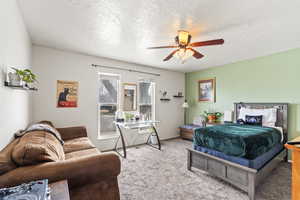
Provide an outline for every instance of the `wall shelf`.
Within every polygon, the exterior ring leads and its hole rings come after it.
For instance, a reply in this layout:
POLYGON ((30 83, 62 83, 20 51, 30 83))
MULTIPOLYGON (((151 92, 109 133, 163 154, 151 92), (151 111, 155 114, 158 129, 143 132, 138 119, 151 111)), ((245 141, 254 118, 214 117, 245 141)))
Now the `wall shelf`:
POLYGON ((9 84, 9 82, 4 82, 4 86, 8 87, 12 89, 24 90, 31 91, 38 91, 38 89, 33 87, 31 88, 32 87, 20 86, 14 86, 9 84))
POLYGON ((164 101, 170 101, 172 99, 166 98, 162 98, 159 100, 164 101))
POLYGON ((175 95, 172 97, 177 98, 183 98, 185 96, 181 96, 175 95))

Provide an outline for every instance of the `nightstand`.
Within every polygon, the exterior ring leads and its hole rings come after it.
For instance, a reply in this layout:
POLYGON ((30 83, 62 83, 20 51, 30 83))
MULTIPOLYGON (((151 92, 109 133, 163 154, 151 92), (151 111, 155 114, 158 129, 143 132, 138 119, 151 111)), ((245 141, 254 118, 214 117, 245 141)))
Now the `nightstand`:
POLYGON ((193 140, 194 129, 196 128, 200 128, 202 126, 190 124, 188 125, 184 125, 179 127, 180 131, 180 135, 182 139, 191 140, 193 140))

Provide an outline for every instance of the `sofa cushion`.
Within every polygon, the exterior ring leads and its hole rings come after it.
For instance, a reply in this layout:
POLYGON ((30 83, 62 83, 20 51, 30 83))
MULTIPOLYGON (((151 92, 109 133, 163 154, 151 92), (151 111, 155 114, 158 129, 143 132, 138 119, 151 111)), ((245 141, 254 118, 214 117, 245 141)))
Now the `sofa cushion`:
POLYGON ((64 148, 64 152, 67 153, 88 149, 95 148, 95 147, 88 138, 89 137, 78 137, 80 138, 76 138, 69 140, 65 141, 63 148, 64 148))
POLYGON ((31 165, 40 163, 45 162, 57 161, 64 160, 65 157, 62 144, 60 142, 54 135, 45 131, 33 131, 27 133, 21 137, 19 142, 14 148, 12 154, 12 158, 17 164, 21 166, 26 165, 31 165))
POLYGON ((65 156, 66 160, 74 158, 84 157, 87 156, 100 154, 100 151, 96 148, 90 148, 92 149, 87 149, 78 151, 70 152, 71 153, 66 153, 65 156))
POLYGON ((15 146, 19 141, 19 139, 15 139, 9 143, 2 151, 1 149, 0 156, 0 175, 12 170, 18 167, 17 166, 13 161, 12 158, 12 153, 13 149, 15 146))

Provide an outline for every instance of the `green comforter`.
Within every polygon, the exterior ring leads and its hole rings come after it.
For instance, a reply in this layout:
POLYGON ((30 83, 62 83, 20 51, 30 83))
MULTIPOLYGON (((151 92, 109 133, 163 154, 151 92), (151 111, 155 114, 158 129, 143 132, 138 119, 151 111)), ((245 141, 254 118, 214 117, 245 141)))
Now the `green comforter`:
POLYGON ((254 159, 259 156, 268 151, 272 148, 277 144, 281 142, 281 135, 280 131, 274 128, 257 126, 248 125, 230 124, 221 125, 209 127, 195 129, 194 140, 194 145, 198 145, 204 147, 218 151, 232 156, 243 157, 247 159, 254 159))

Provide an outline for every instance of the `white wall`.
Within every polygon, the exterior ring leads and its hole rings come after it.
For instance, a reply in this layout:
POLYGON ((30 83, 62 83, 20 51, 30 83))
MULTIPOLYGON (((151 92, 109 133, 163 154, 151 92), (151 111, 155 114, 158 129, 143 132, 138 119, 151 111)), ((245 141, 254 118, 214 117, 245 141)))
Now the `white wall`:
POLYGON ((15 0, 1 0, 0 3, 0 149, 2 149, 9 141, 14 133, 19 129, 25 128, 29 122, 31 117, 30 98, 30 94, 25 91, 19 91, 4 87, 4 83, 7 66, 27 67, 31 65, 31 42, 25 26, 18 6, 15 0))
MULTIPOLYGON (((161 121, 158 127, 161 139, 173 138, 178 136, 178 126, 182 125, 184 114, 181 105, 185 99, 173 99, 169 102, 160 102, 160 97, 159 90, 167 90, 171 97, 178 92, 184 92, 185 78, 183 73, 161 70, 104 58, 95 57, 33 45, 33 70, 37 74, 39 82, 39 91, 33 97, 33 119, 36 121, 45 119, 53 121, 57 127, 62 127, 84 125, 87 127, 89 136, 95 145, 102 150, 112 148, 112 140, 98 140, 97 135, 98 126, 97 119, 97 102, 98 98, 97 81, 99 69, 91 68, 91 64, 100 64, 111 66, 120 66, 127 67, 149 72, 160 73, 160 77, 146 75, 119 70, 107 70, 101 69, 101 72, 112 73, 117 73, 121 75, 121 81, 131 83, 137 82, 139 78, 151 78, 155 80, 156 84, 156 119, 161 121), (79 104, 78 108, 56 108, 56 80, 79 81, 79 104)), ((128 143, 132 139, 133 135, 128 135, 128 143)))

